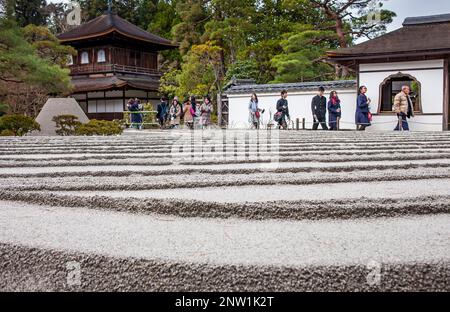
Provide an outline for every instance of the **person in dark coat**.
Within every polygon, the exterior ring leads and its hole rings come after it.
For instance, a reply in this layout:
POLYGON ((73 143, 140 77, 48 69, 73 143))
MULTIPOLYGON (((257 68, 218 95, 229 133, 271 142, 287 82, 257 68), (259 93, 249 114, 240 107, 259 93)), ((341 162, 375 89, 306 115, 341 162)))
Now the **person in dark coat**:
POLYGON ((286 90, 281 91, 281 97, 278 101, 276 107, 277 112, 274 117, 274 121, 278 123, 280 129, 282 128, 286 130, 287 128, 286 116, 290 121, 290 117, 288 104, 287 97, 288 95, 286 90))
POLYGON ((330 94, 330 98, 328 102, 328 106, 329 124, 330 130, 338 130, 338 124, 339 120, 341 117, 341 102, 336 91, 332 91, 330 94))
POLYGON ((157 109, 157 113, 156 117, 158 120, 161 129, 164 129, 166 123, 168 118, 169 112, 169 106, 167 102, 167 98, 163 97, 162 96, 160 104, 158 104, 157 109))
POLYGON ((137 113, 141 111, 141 106, 139 100, 134 100, 134 101, 130 103, 129 108, 130 112, 132 112, 131 117, 131 121, 133 129, 134 128, 141 129, 143 120, 142 115, 141 113, 137 113))
POLYGON ((328 128, 326 124, 326 119, 327 101, 325 96, 324 95, 325 91, 324 87, 320 86, 318 90, 318 95, 317 95, 312 99, 311 108, 313 116, 313 130, 318 130, 319 122, 323 130, 328 130, 328 128))
POLYGON ((357 105, 356 110, 355 121, 357 126, 357 130, 361 131, 365 131, 366 127, 371 126, 371 123, 369 119, 369 113, 370 111, 369 106, 371 101, 366 95, 367 91, 367 87, 363 86, 362 85, 359 89, 359 94, 357 100, 357 105))

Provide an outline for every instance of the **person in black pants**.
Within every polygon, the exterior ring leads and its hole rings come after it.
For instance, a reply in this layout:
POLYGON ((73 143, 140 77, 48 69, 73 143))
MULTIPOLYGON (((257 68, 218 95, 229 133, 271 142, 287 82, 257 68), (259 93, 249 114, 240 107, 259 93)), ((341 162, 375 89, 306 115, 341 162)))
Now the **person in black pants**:
POLYGON ((274 117, 274 120, 278 123, 279 129, 282 129, 287 130, 288 127, 286 119, 290 120, 290 117, 288 104, 287 97, 288 95, 286 90, 281 91, 281 97, 278 101, 276 106, 277 112, 274 117))
POLYGON ((318 90, 318 95, 316 96, 312 99, 311 108, 313 116, 314 123, 313 124, 313 130, 318 130, 319 122, 323 130, 328 130, 328 128, 326 122, 327 101, 325 96, 324 95, 325 91, 324 87, 320 86, 318 90))
POLYGON ((167 102, 167 98, 166 97, 162 97, 161 99, 161 103, 157 105, 157 113, 156 117, 160 125, 160 128, 163 129, 165 128, 168 118, 169 112, 169 106, 167 102))

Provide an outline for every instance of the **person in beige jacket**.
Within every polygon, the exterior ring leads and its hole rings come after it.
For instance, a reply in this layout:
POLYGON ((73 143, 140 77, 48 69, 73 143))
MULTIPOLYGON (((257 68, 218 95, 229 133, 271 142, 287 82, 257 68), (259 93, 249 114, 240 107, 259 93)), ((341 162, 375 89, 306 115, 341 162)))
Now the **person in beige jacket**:
POLYGON ((396 127, 393 131, 409 131, 409 127, 407 119, 408 118, 414 117, 414 109, 412 101, 410 95, 410 86, 403 86, 402 91, 395 96, 393 108, 394 112, 396 113, 398 118, 398 122, 396 127))

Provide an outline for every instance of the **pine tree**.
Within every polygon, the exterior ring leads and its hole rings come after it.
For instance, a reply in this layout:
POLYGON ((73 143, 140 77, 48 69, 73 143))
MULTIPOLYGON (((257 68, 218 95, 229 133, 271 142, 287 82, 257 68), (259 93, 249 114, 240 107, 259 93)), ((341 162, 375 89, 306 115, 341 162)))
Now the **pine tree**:
POLYGON ((0 102, 8 105, 12 113, 29 114, 27 115, 36 116, 49 95, 61 95, 70 92, 70 85, 69 70, 61 68, 58 64, 52 63, 49 59, 40 57, 37 52, 35 47, 25 39, 22 29, 18 27, 15 22, 7 19, 0 19, 0 102))
POLYGON ((23 27, 30 24, 39 25, 45 25, 46 23, 45 8, 47 4, 45 0, 15 0, 15 8, 14 6, 15 14, 15 18, 18 24, 23 27))

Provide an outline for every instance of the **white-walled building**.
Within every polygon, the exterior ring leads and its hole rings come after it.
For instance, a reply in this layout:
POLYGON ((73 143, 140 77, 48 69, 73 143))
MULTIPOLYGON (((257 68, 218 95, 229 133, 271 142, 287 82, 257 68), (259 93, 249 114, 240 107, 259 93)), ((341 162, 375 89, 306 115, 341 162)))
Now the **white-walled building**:
POLYGON ((288 90, 288 101, 291 120, 295 122, 297 118, 301 121, 305 118, 306 124, 306 128, 312 128, 313 119, 311 109, 311 103, 312 99, 317 93, 318 87, 323 86, 326 90, 326 95, 328 98, 330 92, 334 90, 338 92, 341 100, 342 112, 342 116, 341 129, 356 129, 354 124, 356 104, 356 91, 357 86, 356 81, 352 80, 348 81, 314 82, 300 83, 278 84, 269 84, 261 85, 249 83, 241 84, 237 81, 228 88, 225 93, 228 99, 228 127, 234 129, 241 129, 249 127, 249 104, 251 95, 254 91, 257 95, 259 100, 259 108, 267 110, 262 116, 263 127, 270 122, 271 118, 276 111, 276 104, 279 99, 282 90, 288 90))
POLYGON ((450 14, 443 15, 407 18, 404 22, 402 28, 356 46, 329 52, 328 57, 331 62, 352 68, 357 72, 359 85, 365 85, 368 89, 368 95, 372 100, 371 111, 373 115, 373 126, 367 130, 392 130, 397 118, 392 110, 393 100, 403 85, 410 85, 412 92, 416 118, 409 120, 411 131, 434 131, 449 130, 449 107, 450 103, 449 86, 450 32, 450 14))
POLYGON ((260 106, 268 111, 263 117, 263 123, 267 124, 271 110, 273 114, 282 89, 286 89, 289 95, 288 99, 292 120, 306 118, 306 128, 312 128, 311 98, 317 93, 317 88, 322 85, 326 88, 327 95, 333 90, 338 91, 342 102, 343 115, 341 121, 341 129, 355 129, 355 114, 358 85, 368 87, 368 96, 371 100, 372 126, 367 128, 367 131, 385 130, 393 130, 398 119, 392 108, 395 95, 400 92, 403 85, 410 85, 415 109, 415 117, 409 120, 411 131, 436 131, 449 130, 450 119, 449 115, 450 105, 450 14, 406 18, 402 28, 355 46, 328 52, 328 60, 333 63, 353 69, 357 75, 357 81, 344 81, 265 85, 258 85, 247 82, 243 84, 233 84, 224 92, 228 99, 228 128, 248 128, 248 105, 251 93, 256 92, 260 101, 260 106))

